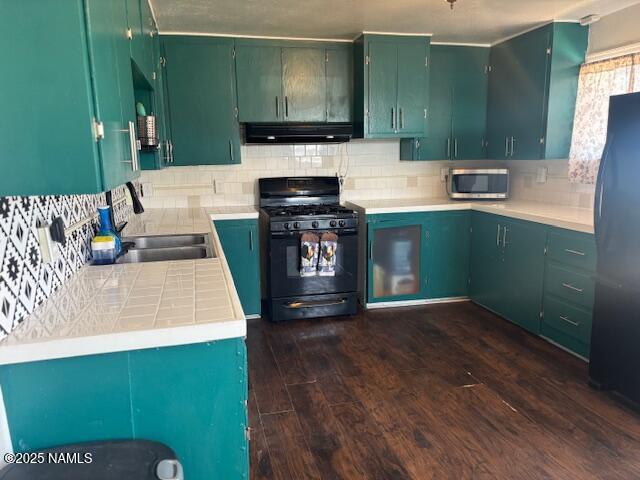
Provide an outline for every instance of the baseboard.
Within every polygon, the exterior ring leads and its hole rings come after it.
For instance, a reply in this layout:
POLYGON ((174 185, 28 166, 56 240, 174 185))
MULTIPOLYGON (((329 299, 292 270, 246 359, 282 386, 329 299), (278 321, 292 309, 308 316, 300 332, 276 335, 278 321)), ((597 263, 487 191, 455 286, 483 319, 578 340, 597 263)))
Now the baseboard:
POLYGON ((374 303, 369 303, 365 305, 366 309, 390 308, 397 307, 401 307, 414 306, 444 303, 452 303, 470 301, 469 297, 445 297, 447 298, 413 300, 384 302, 374 303))
POLYGON ((249 315, 245 315, 245 319, 248 320, 257 319, 261 318, 261 314, 251 314, 249 315))
POLYGON ((565 347, 558 343, 543 335, 539 335, 539 338, 541 338, 560 349, 586 362, 587 363, 589 363, 589 359, 578 354, 565 347))

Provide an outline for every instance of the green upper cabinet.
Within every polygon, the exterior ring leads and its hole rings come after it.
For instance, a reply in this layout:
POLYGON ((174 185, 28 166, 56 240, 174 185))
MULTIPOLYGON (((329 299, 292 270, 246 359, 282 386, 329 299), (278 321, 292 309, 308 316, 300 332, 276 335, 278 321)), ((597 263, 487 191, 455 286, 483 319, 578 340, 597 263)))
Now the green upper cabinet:
POLYGON ((236 56, 235 61, 237 82, 239 121, 248 123, 311 122, 347 122, 351 120, 352 104, 352 57, 349 45, 314 42, 299 42, 267 40, 237 39, 236 44, 236 56))
POLYGON ((0 142, 3 158, 0 179, 0 195, 48 195, 94 193, 105 191, 137 176, 136 164, 131 162, 135 143, 129 132, 129 121, 133 121, 133 89, 128 52, 125 1, 109 2, 70 0, 46 8, 39 2, 5 2, 0 20, 0 29, 10 41, 2 43, 3 68, 12 74, 2 76, 0 92, 0 142))
POLYGON ((245 315, 261 315, 260 268, 258 225, 257 220, 223 220, 214 222, 225 257, 229 266, 245 315))
POLYGON ((334 49, 326 49, 326 81, 327 91, 326 95, 327 111, 327 122, 351 122, 353 117, 353 56, 351 48, 336 48, 334 49))
POLYGON ((154 69, 153 62, 153 38, 155 27, 153 18, 148 0, 125 0, 127 7, 127 14, 130 42, 130 54, 134 63, 149 84, 151 84, 154 69))
POLYGON ((303 48, 291 47, 282 49, 282 68, 284 107, 284 117, 286 121, 296 122, 305 121, 326 121, 326 95, 327 91, 325 69, 326 57, 323 50, 315 48, 303 48))
POLYGON ((419 37, 364 34, 354 43, 354 96, 355 111, 354 116, 356 135, 365 138, 402 138, 422 136, 426 135, 428 104, 428 69, 430 50, 430 41, 428 37, 419 37))
POLYGON ((283 121, 284 116, 283 109, 281 47, 258 45, 250 43, 245 45, 239 42, 236 46, 236 68, 238 99, 239 121, 244 122, 274 122, 283 121))
POLYGON ((493 159, 545 159, 568 158, 573 125, 579 70, 585 59, 588 39, 588 28, 572 23, 552 23, 501 43, 491 49, 489 88, 488 131, 489 157, 493 159))
POLYGON ((489 48, 482 47, 431 45, 431 63, 429 83, 429 128, 428 137, 401 140, 401 160, 430 160, 481 159, 487 157, 485 148, 487 103, 489 48))
POLYGON ((173 143, 173 165, 208 165, 240 163, 240 151, 239 127, 235 115, 235 75, 233 65, 233 40, 224 38, 207 37, 168 36, 163 38, 166 57, 166 80, 168 84, 169 100, 169 112, 171 124, 171 136, 173 143))

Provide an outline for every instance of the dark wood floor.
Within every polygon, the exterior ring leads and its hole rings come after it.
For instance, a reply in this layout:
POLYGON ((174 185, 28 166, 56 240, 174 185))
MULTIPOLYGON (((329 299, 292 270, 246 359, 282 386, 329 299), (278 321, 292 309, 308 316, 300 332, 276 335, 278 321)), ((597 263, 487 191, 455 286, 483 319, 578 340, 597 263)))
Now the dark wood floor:
POLYGON ((313 479, 581 479, 640 479, 640 414, 624 406, 609 394, 589 390, 586 364, 475 305, 464 303, 369 311, 352 318, 272 324, 262 320, 249 321, 248 344, 250 389, 249 394, 251 479, 313 479))

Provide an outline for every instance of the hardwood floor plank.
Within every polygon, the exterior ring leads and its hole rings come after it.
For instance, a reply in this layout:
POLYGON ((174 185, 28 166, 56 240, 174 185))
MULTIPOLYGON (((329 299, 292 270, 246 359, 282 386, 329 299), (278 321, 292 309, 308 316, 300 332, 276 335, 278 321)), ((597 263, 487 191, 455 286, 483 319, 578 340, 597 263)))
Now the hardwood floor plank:
POLYGON ((248 350, 249 380, 251 388, 255 394, 259 414, 288 411, 293 409, 281 374, 266 337, 262 319, 248 322, 247 346, 248 350))
POLYGON ((254 391, 249 391, 248 405, 249 425, 251 434, 249 446, 250 452, 250 478, 254 480, 267 480, 273 478, 273 470, 271 464, 271 459, 266 442, 262 425, 258 411, 254 391))
POLYGON ((268 454, 250 453, 259 468, 252 468, 252 479, 355 478, 388 479, 565 479, 640 479, 640 413, 616 401, 612 395, 592 390, 587 385, 587 364, 474 304, 467 302, 362 312, 350 319, 324 319, 249 328, 250 379, 257 406, 260 412, 268 454), (294 411, 266 416, 261 410, 281 403, 294 411))
POLYGON ((261 415, 266 441, 272 461, 273 478, 280 480, 313 480, 322 478, 319 472, 313 457, 305 441, 296 412, 284 412, 265 415, 261 415))

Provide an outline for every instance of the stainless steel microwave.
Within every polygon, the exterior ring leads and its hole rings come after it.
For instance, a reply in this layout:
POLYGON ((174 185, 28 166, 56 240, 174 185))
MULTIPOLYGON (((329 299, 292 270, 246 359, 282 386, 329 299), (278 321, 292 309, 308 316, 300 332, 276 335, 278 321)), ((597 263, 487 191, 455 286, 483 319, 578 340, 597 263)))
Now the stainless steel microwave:
POLYGON ((447 187, 450 198, 455 199, 507 199, 509 195, 509 169, 451 169, 449 175, 447 187))

